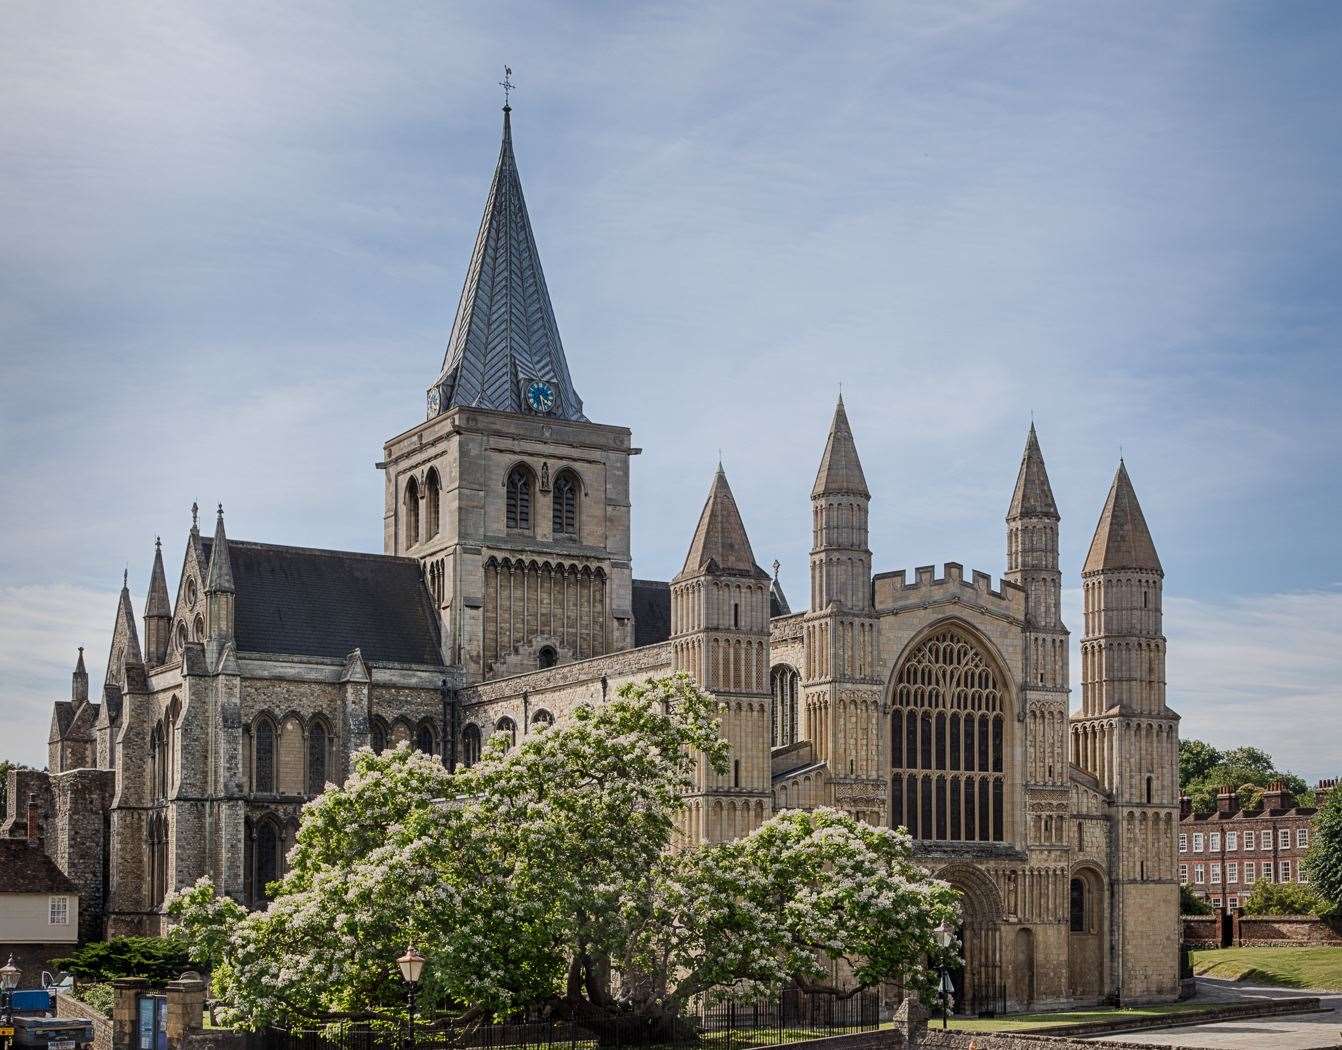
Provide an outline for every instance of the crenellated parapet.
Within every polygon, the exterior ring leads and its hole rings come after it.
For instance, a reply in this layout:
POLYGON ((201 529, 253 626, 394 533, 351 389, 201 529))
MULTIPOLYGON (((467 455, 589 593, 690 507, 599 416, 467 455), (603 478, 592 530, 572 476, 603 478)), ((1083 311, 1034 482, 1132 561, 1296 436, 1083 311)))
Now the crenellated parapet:
POLYGON ((936 566, 922 566, 915 569, 914 579, 909 581, 906 569, 877 574, 873 581, 873 594, 877 610, 883 612, 941 603, 966 603, 997 615, 1013 619, 1023 619, 1025 608, 1025 592, 1022 587, 1004 579, 1000 581, 1000 587, 994 589, 992 575, 975 570, 966 580, 963 564, 947 561, 941 576, 936 576, 936 566))

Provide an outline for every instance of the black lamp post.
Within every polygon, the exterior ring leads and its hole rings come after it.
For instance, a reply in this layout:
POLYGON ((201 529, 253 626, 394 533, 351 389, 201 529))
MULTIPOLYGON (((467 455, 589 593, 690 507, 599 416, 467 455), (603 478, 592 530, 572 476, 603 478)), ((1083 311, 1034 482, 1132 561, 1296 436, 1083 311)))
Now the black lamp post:
POLYGON ((940 954, 940 993, 942 1001, 943 1023, 943 1030, 948 1029, 948 1010, 949 1000, 953 990, 953 986, 946 968, 946 953, 953 937, 953 930, 947 921, 943 920, 934 932, 938 943, 942 950, 940 954))
POLYGON ((412 945, 397 961, 402 976, 408 987, 408 1031, 407 1046, 410 1050, 414 1050, 414 1023, 417 986, 426 960, 412 945))
MULTIPOLYGON (((12 1020, 11 1001, 10 994, 17 985, 21 976, 21 972, 15 964, 11 953, 6 965, 0 968, 0 1003, 3 1007, 0 1017, 0 1021, 8 1031, 12 1020)), ((13 1040, 7 1033, 1 1041, 5 1045, 9 1045, 13 1040)))

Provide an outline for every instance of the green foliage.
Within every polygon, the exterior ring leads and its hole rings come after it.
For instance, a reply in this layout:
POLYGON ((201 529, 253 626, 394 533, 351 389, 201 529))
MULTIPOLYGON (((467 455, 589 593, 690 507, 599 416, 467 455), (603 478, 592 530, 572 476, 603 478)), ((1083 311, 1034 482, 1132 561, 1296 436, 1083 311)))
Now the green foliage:
POLYGON ((1201 780, 1210 770, 1223 761, 1223 754, 1210 744, 1196 739, 1185 739, 1180 741, 1179 750, 1179 765, 1180 787, 1186 791, 1193 783, 1201 780))
POLYGON ((1304 870, 1316 892, 1334 914, 1342 914, 1342 787, 1336 787, 1330 792, 1315 818, 1310 847, 1303 861, 1304 870))
POLYGON ((498 733, 475 766, 450 774, 437 761, 406 748, 357 752, 349 779, 306 805, 289 867, 267 911, 247 914, 205 880, 169 901, 199 963, 212 965, 221 1022, 243 1029, 352 1014, 391 1022, 403 1016, 403 990, 394 961, 411 943, 428 958, 419 994, 426 1011, 447 1011, 469 1018, 504 1017, 531 1009, 578 1021, 598 1034, 635 1025, 650 1038, 670 1032, 691 998, 773 991, 792 980, 820 989, 829 981, 819 953, 848 962, 864 986, 890 980, 931 992, 924 959, 938 951, 931 931, 943 920, 956 921, 956 893, 913 863, 907 834, 861 824, 835 811, 780 814, 744 839, 719 845, 673 847, 689 816, 683 800, 697 766, 725 773, 730 752, 718 729, 718 704, 682 674, 622 688, 609 704, 579 707, 567 722, 524 739, 510 751, 498 733))
POLYGON ((141 977, 160 982, 178 978, 186 970, 191 969, 191 961, 184 942, 180 937, 153 938, 149 937, 121 937, 106 941, 91 942, 77 949, 70 955, 52 960, 54 967, 85 981, 100 982, 122 977, 141 977))
POLYGON ((85 984, 81 982, 76 986, 75 997, 81 1002, 109 1018, 112 1014, 116 995, 115 991, 109 983, 95 983, 85 984))
POLYGON ((1317 916, 1327 911, 1327 903, 1308 885, 1259 881, 1242 905, 1243 914, 1251 915, 1288 916, 1317 916))
POLYGON ((1214 909, 1208 900, 1198 894, 1186 884, 1180 884, 1180 915, 1209 915, 1214 913, 1214 909))
POLYGON ((1261 810, 1263 790, 1274 780, 1281 779, 1297 804, 1313 805, 1313 799, 1303 779, 1295 774, 1274 768, 1272 757, 1261 749, 1249 745, 1222 752, 1203 741, 1186 740, 1180 742, 1180 782, 1182 791, 1190 797, 1194 813, 1201 818, 1215 812, 1218 793, 1222 785, 1229 785, 1236 790, 1237 806, 1249 813, 1261 810))

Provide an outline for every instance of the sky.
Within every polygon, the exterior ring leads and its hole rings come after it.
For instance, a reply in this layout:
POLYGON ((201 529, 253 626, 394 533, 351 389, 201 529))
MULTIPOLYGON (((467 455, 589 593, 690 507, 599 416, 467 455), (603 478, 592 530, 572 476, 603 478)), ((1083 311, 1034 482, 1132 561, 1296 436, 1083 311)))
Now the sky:
POLYGON ((1342 562, 1335 525, 1342 510, 1342 177, 1342 7, 1329 3, 731 3, 725 4, 91 3, 18 0, 0 6, 0 477, 0 757, 43 765, 51 701, 67 695, 76 646, 84 644, 98 695, 123 568, 140 611, 158 534, 174 587, 193 503, 224 506, 231 537, 379 552, 382 442, 422 420, 424 389, 438 373, 500 139, 503 65, 514 68, 513 129, 519 168, 574 382, 592 420, 632 427, 635 575, 666 580, 679 569, 720 452, 761 565, 777 560, 793 606, 805 604, 811 485, 840 383, 873 497, 870 534, 877 572, 952 561, 999 576, 1004 566, 1005 514, 1030 419, 1035 420, 1062 517, 1062 559, 1076 675, 1080 567, 1121 450, 1164 563, 1169 696, 1186 737, 1259 746, 1312 781, 1342 767, 1342 562))

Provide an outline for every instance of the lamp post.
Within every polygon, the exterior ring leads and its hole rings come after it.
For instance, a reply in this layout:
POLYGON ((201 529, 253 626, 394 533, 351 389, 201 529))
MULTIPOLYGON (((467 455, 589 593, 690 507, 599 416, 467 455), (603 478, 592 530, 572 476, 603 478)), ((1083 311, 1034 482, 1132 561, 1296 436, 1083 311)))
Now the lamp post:
POLYGON ((408 1033, 407 1044, 408 1050, 414 1050, 414 1021, 416 1002, 416 991, 425 961, 423 956, 410 945, 404 955, 397 960, 402 976, 408 987, 408 1033))
POLYGON ((21 976, 21 972, 15 964, 11 953, 6 964, 0 968, 0 1003, 3 1007, 3 1011, 0 1015, 0 1022, 4 1028, 3 1044, 7 1046, 12 1042, 11 1029, 11 1002, 10 993, 16 988, 21 976))
POLYGON ((943 1010, 943 1030, 948 1029, 948 1005, 950 996, 953 991, 953 986, 946 968, 946 954, 952 940, 954 931, 947 921, 943 920, 934 932, 939 946, 942 950, 940 954, 940 992, 943 1010))

